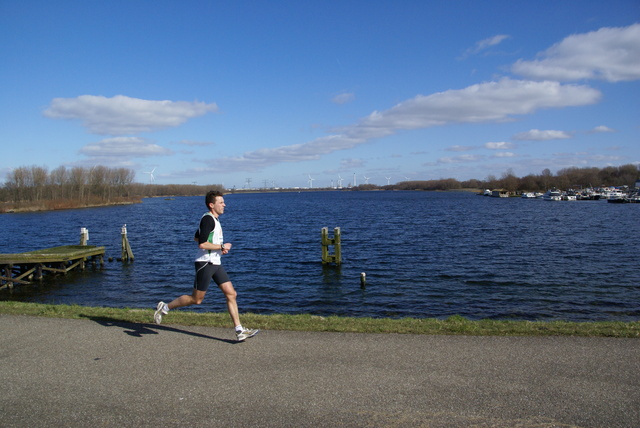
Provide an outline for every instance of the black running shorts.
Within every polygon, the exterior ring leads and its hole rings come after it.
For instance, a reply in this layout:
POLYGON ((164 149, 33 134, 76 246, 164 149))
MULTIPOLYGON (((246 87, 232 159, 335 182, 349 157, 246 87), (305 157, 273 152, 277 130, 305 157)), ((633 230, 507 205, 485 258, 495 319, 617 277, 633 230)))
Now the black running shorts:
POLYGON ((216 265, 206 262, 195 262, 195 267, 196 273, 195 277, 194 288, 200 291, 207 291, 212 278, 219 287, 223 283, 231 281, 228 276, 222 265, 216 265))

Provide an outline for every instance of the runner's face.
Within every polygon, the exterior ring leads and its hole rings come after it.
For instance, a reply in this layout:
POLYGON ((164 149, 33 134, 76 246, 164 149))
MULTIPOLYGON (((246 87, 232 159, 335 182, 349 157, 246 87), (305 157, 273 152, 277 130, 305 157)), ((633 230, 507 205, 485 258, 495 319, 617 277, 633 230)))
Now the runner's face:
POLYGON ((217 214, 215 215, 220 215, 224 213, 225 204, 224 202, 224 198, 222 197, 217 197, 216 196, 215 201, 212 205, 213 209, 213 213, 217 214))

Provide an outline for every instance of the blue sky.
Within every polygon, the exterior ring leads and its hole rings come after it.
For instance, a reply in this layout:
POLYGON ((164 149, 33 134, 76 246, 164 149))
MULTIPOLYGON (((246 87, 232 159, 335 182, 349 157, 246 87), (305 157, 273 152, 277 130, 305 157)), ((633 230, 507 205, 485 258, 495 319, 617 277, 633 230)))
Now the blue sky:
POLYGON ((98 165, 133 168, 138 182, 149 182, 151 170, 156 183, 224 184, 227 188, 260 187, 320 187, 366 183, 382 185, 407 180, 488 178, 511 171, 518 176, 571 167, 599 167, 640 163, 640 4, 637 0, 521 1, 242 1, 154 0, 66 1, 0 0, 0 145, 0 179, 15 167, 37 165, 49 168, 98 165))

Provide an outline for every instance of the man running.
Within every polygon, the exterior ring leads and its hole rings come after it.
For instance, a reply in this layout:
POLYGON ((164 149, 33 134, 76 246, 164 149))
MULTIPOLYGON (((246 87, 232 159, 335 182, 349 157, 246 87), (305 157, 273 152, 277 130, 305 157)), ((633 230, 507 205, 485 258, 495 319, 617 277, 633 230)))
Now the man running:
POLYGON ((235 326, 237 341, 243 341, 257 334, 259 330, 247 329, 242 326, 239 319, 239 313, 236 300, 237 294, 228 276, 221 263, 221 256, 229 253, 232 243, 224 243, 222 229, 218 217, 224 213, 225 204, 222 193, 210 190, 205 197, 205 201, 208 211, 202 217, 194 239, 200 244, 195 264, 195 280, 192 295, 182 295, 169 303, 159 302, 154 317, 155 323, 160 324, 163 316, 167 314, 172 309, 202 303, 212 278, 224 294, 226 299, 228 312, 235 326))

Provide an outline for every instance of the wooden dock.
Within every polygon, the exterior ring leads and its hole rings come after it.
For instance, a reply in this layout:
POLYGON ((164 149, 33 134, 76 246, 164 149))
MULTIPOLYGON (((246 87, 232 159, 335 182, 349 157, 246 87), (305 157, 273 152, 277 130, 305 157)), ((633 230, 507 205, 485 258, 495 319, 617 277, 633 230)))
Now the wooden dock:
POLYGON ((15 254, 0 254, 0 288, 12 288, 16 284, 22 285, 41 280, 45 274, 65 274, 72 270, 83 270, 88 262, 95 266, 98 262, 103 267, 104 261, 105 247, 82 245, 68 245, 15 254))

